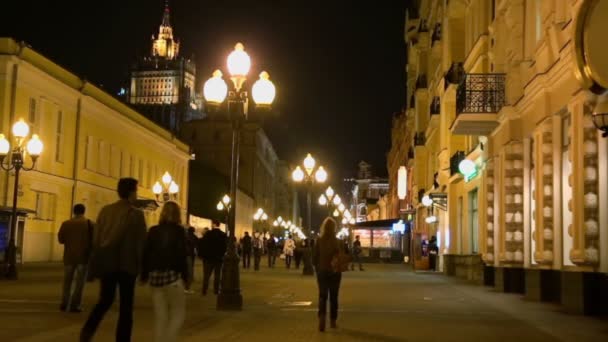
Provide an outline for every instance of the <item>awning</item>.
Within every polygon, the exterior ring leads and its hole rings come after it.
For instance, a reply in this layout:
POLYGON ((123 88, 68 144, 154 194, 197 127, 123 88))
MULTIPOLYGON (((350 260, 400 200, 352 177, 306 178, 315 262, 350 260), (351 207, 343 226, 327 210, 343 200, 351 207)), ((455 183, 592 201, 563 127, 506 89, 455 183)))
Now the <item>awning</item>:
POLYGON ((399 217, 394 219, 381 220, 358 222, 351 227, 356 228, 364 228, 362 227, 371 228, 390 228, 392 229, 394 223, 396 223, 400 221, 399 217))
MULTIPOLYGON (((18 206, 17 210, 17 214, 23 216, 29 214, 35 214, 36 212, 37 211, 27 208, 19 208, 18 206)), ((6 206, 0 206, 0 214, 6 214, 10 215, 12 212, 12 207, 6 206)))

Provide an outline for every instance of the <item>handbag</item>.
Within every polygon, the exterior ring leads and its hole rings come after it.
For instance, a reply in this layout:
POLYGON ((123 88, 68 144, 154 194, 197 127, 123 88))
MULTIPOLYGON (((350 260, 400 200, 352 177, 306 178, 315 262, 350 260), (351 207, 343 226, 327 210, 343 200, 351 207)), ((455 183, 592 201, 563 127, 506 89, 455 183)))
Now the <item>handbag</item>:
POLYGON ((351 255, 345 253, 344 248, 340 247, 338 249, 338 253, 333 256, 331 261, 331 265, 333 272, 338 273, 348 271, 350 263, 351 263, 351 255))

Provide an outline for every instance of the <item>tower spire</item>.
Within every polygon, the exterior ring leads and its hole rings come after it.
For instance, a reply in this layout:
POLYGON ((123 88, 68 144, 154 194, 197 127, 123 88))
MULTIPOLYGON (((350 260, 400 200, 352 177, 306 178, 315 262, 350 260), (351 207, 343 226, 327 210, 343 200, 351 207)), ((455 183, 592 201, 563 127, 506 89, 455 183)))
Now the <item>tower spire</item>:
POLYGON ((169 0, 165 0, 165 5, 163 17, 161 26, 171 26, 170 23, 170 15, 169 0))

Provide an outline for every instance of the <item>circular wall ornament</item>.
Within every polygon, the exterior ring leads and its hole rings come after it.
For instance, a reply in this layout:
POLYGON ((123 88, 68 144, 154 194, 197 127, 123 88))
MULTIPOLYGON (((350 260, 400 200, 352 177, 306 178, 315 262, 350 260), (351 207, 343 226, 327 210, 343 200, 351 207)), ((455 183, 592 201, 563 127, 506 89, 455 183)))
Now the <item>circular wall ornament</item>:
POLYGON ((575 74, 584 87, 597 94, 603 94, 608 88, 608 49, 605 48, 605 36, 608 31, 608 1, 592 0, 584 0, 575 19, 574 44, 574 49, 576 65, 575 74))

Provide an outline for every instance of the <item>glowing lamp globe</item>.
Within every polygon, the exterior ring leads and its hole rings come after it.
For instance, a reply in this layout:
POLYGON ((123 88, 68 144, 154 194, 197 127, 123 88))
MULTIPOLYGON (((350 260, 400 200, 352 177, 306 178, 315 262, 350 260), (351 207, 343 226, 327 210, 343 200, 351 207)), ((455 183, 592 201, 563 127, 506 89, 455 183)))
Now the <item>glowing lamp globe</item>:
POLYGON ((342 224, 346 225, 348 222, 349 221, 345 218, 343 218, 341 222, 342 222, 342 224))
POLYGON ((244 51, 244 47, 242 43, 237 43, 233 52, 228 56, 227 63, 228 69, 231 75, 238 77, 243 77, 247 75, 250 69, 251 61, 249 55, 244 51))
POLYGON ((18 138, 25 138, 29 133, 29 127, 26 122, 22 119, 21 119, 15 123, 12 128, 13 135, 18 138))
POLYGON ((475 164, 472 160, 468 159, 463 159, 459 164, 458 169, 459 167, 459 172, 465 176, 469 176, 475 173, 476 169, 476 165, 475 164))
POLYGON ((338 210, 336 208, 333 213, 334 218, 335 217, 338 217, 340 214, 338 210))
POLYGON ((293 171, 292 176, 293 180, 296 182, 302 182, 304 178, 304 173, 300 167, 299 166, 293 171))
POLYGON ((274 85, 269 79, 268 73, 264 71, 260 75, 260 79, 253 84, 252 91, 252 96, 254 101, 257 105, 266 106, 270 106, 273 102, 276 95, 276 90, 274 85))
POLYGON ((345 208, 346 209, 344 204, 342 203, 340 203, 338 207, 338 209, 340 212, 344 212, 345 208))
POLYGON ((327 173, 322 166, 316 171, 315 176, 316 181, 320 183, 324 183, 327 179, 328 176, 327 173))
POLYGON ((431 206, 433 204, 433 200, 427 195, 425 195, 422 199, 422 204, 427 207, 431 206))
POLYGON ((217 203, 216 207, 218 211, 220 211, 224 210, 224 206, 222 202, 221 201, 217 203))
POLYGON ((323 206, 327 205, 328 201, 327 203, 327 197, 326 199, 325 195, 322 195, 320 196, 318 201, 321 206, 323 206))
POLYGON ((205 82, 203 90, 203 94, 206 101, 213 104, 218 104, 222 103, 225 99, 228 92, 228 88, 226 82, 222 78, 222 74, 220 70, 216 70, 211 78, 205 82))
POLYGON ((273 222, 273 226, 277 227, 279 224, 276 220, 273 222))
POLYGON ((333 199, 333 204, 337 206, 341 204, 342 203, 341 199, 339 195, 335 195, 335 197, 333 199))
POLYGON ((265 213, 263 213, 261 217, 262 221, 263 219, 264 221, 268 219, 268 215, 265 213))
POLYGON ((38 157, 41 153, 43 149, 43 144, 41 140, 39 138, 37 134, 33 134, 32 138, 29 141, 27 145, 27 152, 33 157, 38 157))
POLYGON ((169 186, 169 193, 172 194, 177 194, 179 191, 179 186, 173 180, 169 186))
POLYGON ((335 194, 333 188, 330 186, 326 189, 325 194, 327 197, 328 198, 332 198, 334 195, 335 194))
POLYGON ((357 222, 356 221, 354 218, 351 218, 349 221, 350 224, 353 225, 357 222))
POLYGON ((308 173, 310 175, 316 164, 316 162, 314 158, 310 155, 310 152, 304 160, 304 166, 308 173))
POLYGON ((170 174, 167 172, 165 172, 162 177, 162 182, 167 185, 168 185, 172 182, 172 178, 170 174))
POLYGON ((222 197, 222 202, 226 205, 228 205, 229 204, 231 200, 229 196, 228 195, 224 195, 223 199, 222 197))
POLYGON ((152 190, 155 195, 160 195, 162 192, 162 185, 157 181, 153 186, 152 190))
POLYGON ((253 215, 253 219, 256 220, 256 221, 260 219, 260 215, 257 213, 253 215))
POLYGON ((10 150, 10 144, 3 134, 0 134, 0 155, 4 155, 3 156, 7 155, 10 150))

